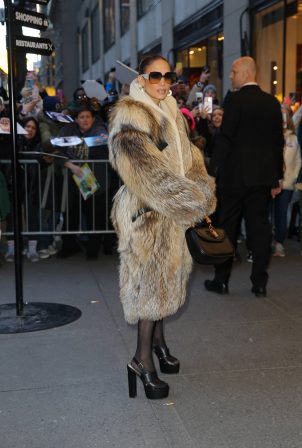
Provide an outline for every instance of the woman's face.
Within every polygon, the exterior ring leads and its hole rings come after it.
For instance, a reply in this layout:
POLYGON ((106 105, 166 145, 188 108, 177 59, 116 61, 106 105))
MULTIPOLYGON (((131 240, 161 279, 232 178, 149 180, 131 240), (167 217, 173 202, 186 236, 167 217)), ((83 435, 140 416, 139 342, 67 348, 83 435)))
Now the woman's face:
POLYGON ((76 103, 79 104, 80 104, 84 102, 88 102, 88 99, 86 94, 84 90, 82 89, 78 90, 78 91, 76 95, 76 103))
MULTIPOLYGON (((152 84, 146 79, 140 76, 139 81, 142 87, 144 87, 146 93, 151 97, 153 101, 159 104, 159 102, 165 99, 169 92, 171 85, 172 84, 168 82, 162 77, 158 84, 152 84)), ((158 59, 146 67, 145 73, 147 74, 151 72, 161 72, 163 76, 166 72, 171 72, 171 68, 167 62, 161 59, 158 59)))
POLYGON ((215 127, 218 128, 221 126, 223 117, 223 110, 221 109, 216 109, 218 110, 214 110, 212 116, 212 122, 215 127))
POLYGON ((81 131, 84 132, 88 131, 92 126, 95 120, 94 117, 90 111, 83 111, 79 113, 76 119, 76 121, 81 131))
POLYGON ((181 108, 185 106, 185 101, 181 98, 177 100, 177 102, 178 108, 181 108))
POLYGON ((31 120, 29 121, 28 121, 24 128, 26 130, 27 134, 25 134, 25 138, 29 140, 34 139, 37 133, 37 127, 35 122, 31 120))
POLYGON ((208 89, 205 94, 204 96, 207 97, 211 97, 215 99, 216 97, 216 92, 214 90, 210 89, 208 89))

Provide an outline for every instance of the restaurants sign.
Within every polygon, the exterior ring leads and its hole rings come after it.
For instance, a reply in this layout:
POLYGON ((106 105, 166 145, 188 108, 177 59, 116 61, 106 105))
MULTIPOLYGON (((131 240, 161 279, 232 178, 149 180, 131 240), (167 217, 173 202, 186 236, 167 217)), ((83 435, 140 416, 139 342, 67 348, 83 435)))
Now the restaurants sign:
POLYGON ((53 43, 49 39, 45 38, 37 38, 20 35, 15 35, 15 47, 16 51, 21 51, 26 53, 30 53, 44 55, 49 56, 53 53, 54 49, 53 43))

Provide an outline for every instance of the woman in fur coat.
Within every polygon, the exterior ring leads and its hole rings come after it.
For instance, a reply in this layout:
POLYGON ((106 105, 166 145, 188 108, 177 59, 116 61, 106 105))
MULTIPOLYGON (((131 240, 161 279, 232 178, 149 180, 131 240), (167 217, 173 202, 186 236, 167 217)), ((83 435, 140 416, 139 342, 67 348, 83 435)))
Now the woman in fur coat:
POLYGON ((111 116, 109 143, 109 155, 112 166, 117 171, 124 183, 115 197, 112 213, 112 220, 119 240, 120 268, 120 295, 126 321, 131 324, 138 324, 138 342, 135 356, 128 365, 129 397, 136 397, 136 375, 142 380, 147 398, 163 398, 168 396, 169 386, 158 378, 152 358, 153 350, 159 359, 161 371, 165 373, 177 373, 179 369, 179 361, 169 353, 163 334, 163 318, 173 314, 185 303, 186 286, 192 266, 192 260, 187 248, 185 237, 185 229, 201 220, 205 215, 213 213, 216 203, 214 192, 214 180, 208 176, 200 151, 188 139, 185 122, 174 98, 169 95, 169 89, 175 81, 175 75, 171 70, 169 63, 161 56, 146 56, 140 64, 138 77, 131 83, 129 96, 120 100, 115 107, 111 116))

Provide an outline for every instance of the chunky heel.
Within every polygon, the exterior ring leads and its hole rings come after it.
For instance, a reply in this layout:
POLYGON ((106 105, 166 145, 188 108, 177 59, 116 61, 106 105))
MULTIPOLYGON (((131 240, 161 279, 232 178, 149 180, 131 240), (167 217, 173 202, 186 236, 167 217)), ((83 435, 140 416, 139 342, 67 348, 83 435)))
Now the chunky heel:
POLYGON ((128 363, 127 367, 128 375, 128 381, 129 397, 131 398, 135 398, 137 395, 137 388, 136 373, 130 365, 128 363))
POLYGON ((152 347, 154 352, 158 358, 159 359, 160 369, 162 373, 171 374, 175 374, 179 372, 180 366, 179 360, 170 354, 169 349, 166 347, 157 346, 152 347))
POLYGON ((156 371, 152 372, 147 371, 144 367, 142 363, 133 358, 132 363, 127 364, 128 375, 129 397, 132 398, 136 397, 137 393, 136 375, 140 378, 144 386, 145 394, 148 399, 162 399, 167 397, 169 393, 169 385, 165 382, 160 380, 157 375, 156 371), (132 364, 134 362, 135 366, 132 364))

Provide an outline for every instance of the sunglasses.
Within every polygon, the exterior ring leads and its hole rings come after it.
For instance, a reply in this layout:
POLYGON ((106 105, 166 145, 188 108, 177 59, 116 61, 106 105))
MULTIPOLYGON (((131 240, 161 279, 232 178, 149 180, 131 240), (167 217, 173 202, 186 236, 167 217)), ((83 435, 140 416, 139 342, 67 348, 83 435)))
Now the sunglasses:
POLYGON ((174 72, 167 72, 164 74, 163 74, 160 72, 150 72, 150 73, 140 75, 142 76, 146 79, 152 84, 157 84, 162 80, 160 79, 164 78, 165 82, 169 84, 174 84, 176 81, 176 73, 174 72))

